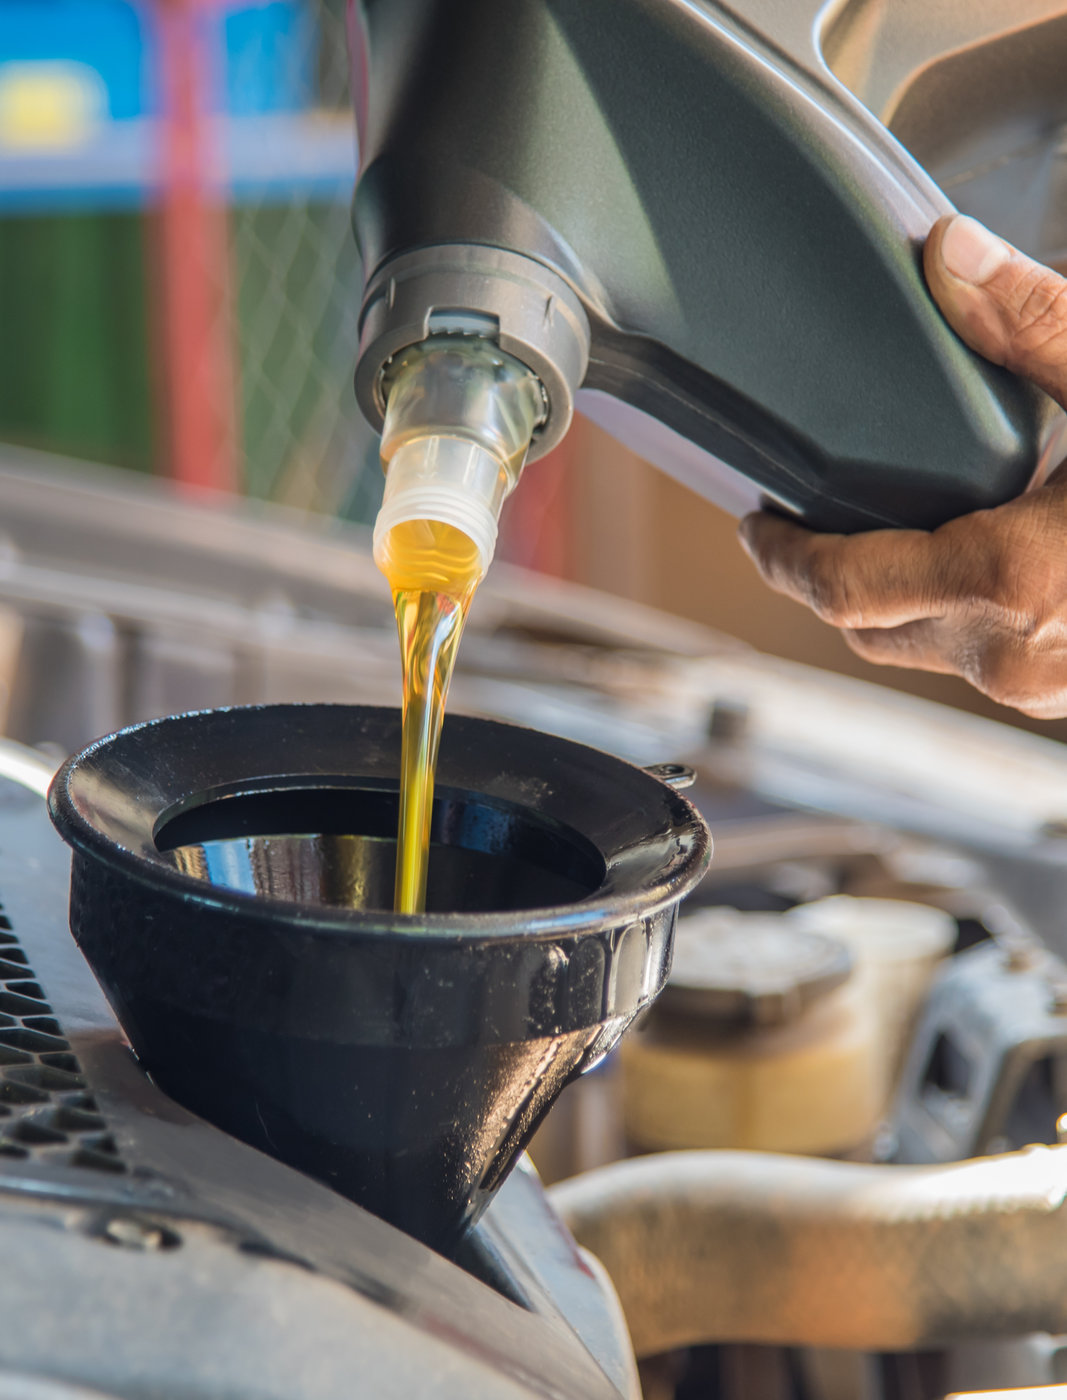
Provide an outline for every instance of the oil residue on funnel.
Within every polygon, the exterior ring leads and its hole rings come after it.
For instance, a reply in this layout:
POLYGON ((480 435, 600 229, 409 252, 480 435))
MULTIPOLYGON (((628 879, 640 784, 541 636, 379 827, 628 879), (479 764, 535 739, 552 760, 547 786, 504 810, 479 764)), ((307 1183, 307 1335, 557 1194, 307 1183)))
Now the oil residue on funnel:
POLYGON ((462 631, 473 595, 484 574, 481 553, 473 541, 458 528, 440 521, 425 519, 396 524, 386 535, 377 557, 392 592, 401 647, 403 686, 403 727, 395 897, 396 912, 421 913, 425 903, 435 771, 446 700, 462 631))

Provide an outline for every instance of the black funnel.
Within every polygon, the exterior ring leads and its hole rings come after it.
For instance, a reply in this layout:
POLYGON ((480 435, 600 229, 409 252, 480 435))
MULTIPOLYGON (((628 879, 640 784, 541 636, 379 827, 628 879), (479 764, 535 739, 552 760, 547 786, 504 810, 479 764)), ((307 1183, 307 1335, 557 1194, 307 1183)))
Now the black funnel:
POLYGON ((449 1249, 480 1212, 564 1084, 602 1057, 666 979, 677 901, 702 875, 710 853, 706 828, 692 805, 656 777, 600 752, 518 727, 454 716, 444 725, 434 814, 427 915, 402 917, 391 912, 400 734, 398 711, 348 706, 274 706, 192 714, 135 726, 95 743, 62 767, 49 794, 53 821, 74 850, 70 925, 143 1064, 175 1099, 234 1135, 306 1172, 437 1248, 449 1249))

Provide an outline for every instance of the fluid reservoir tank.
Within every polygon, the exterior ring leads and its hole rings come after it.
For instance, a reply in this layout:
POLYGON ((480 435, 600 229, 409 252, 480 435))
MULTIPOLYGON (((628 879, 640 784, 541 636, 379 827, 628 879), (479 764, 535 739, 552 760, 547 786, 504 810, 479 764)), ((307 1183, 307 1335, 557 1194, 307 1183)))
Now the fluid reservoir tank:
POLYGON ((887 1077, 879 1029, 864 979, 854 975, 853 960, 845 943, 798 927, 783 916, 711 908, 679 920, 673 970, 660 1002, 621 1047, 626 1135, 634 1149, 730 1148, 835 1155, 860 1151, 872 1137, 885 1104, 887 1077))

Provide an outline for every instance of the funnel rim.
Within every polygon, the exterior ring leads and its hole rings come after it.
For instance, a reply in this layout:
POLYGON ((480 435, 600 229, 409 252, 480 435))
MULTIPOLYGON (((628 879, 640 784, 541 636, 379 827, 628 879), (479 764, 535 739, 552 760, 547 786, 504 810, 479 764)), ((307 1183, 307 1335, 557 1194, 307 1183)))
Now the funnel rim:
MULTIPOLYGON (((206 709, 140 722, 95 740, 61 766, 48 790, 50 816, 63 839, 75 849, 124 877, 157 893, 163 890, 218 911, 258 911, 275 916, 278 934, 306 938, 426 941, 434 946, 514 942, 515 911, 447 911, 416 915, 302 902, 214 885, 178 869, 154 844, 161 818, 181 799, 148 801, 121 748, 177 725, 213 724, 223 719, 331 716, 336 718, 357 715, 372 723, 399 722, 399 709, 381 706, 312 703, 253 705, 206 709), (93 807, 91 792, 75 791, 97 758, 116 752, 135 801, 130 830, 141 837, 139 850, 116 839, 91 821, 83 806, 93 807)), ((710 861, 711 840, 702 817, 684 796, 630 762, 589 746, 503 721, 453 714, 446 720, 446 734, 468 726, 504 732, 518 740, 533 735, 538 744, 608 767, 652 797, 668 815, 675 853, 656 879, 611 886, 626 876, 622 861, 630 847, 626 841, 607 853, 594 835, 573 827, 577 834, 594 845, 606 864, 602 885, 579 901, 522 909, 523 941, 556 940, 654 915, 674 904, 699 881, 710 861)), ((298 772, 290 765, 286 778, 322 779, 325 787, 342 774, 298 772)), ((378 775, 354 772, 345 775, 371 784, 378 775)), ((271 777, 263 772, 243 779, 251 784, 271 777)), ((538 811, 532 804, 510 799, 514 805, 538 811)), ((465 783, 461 791, 478 792, 465 783)))

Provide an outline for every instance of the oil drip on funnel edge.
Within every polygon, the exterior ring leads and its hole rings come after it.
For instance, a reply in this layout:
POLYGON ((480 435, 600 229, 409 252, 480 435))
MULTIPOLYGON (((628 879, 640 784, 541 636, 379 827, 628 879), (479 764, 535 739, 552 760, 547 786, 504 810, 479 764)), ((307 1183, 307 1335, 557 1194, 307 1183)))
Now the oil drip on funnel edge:
POLYGON ((315 1178, 438 1249, 449 1250, 478 1216, 564 1085, 603 1057, 667 979, 677 903, 707 867, 711 844, 701 816, 681 795, 647 772, 588 747, 511 725, 453 715, 445 723, 439 762, 427 914, 404 916, 391 912, 400 740, 399 710, 339 705, 278 705, 202 712, 136 725, 94 743, 59 770, 48 798, 54 824, 73 848, 70 927, 144 1066, 172 1097, 217 1126, 315 1178))

